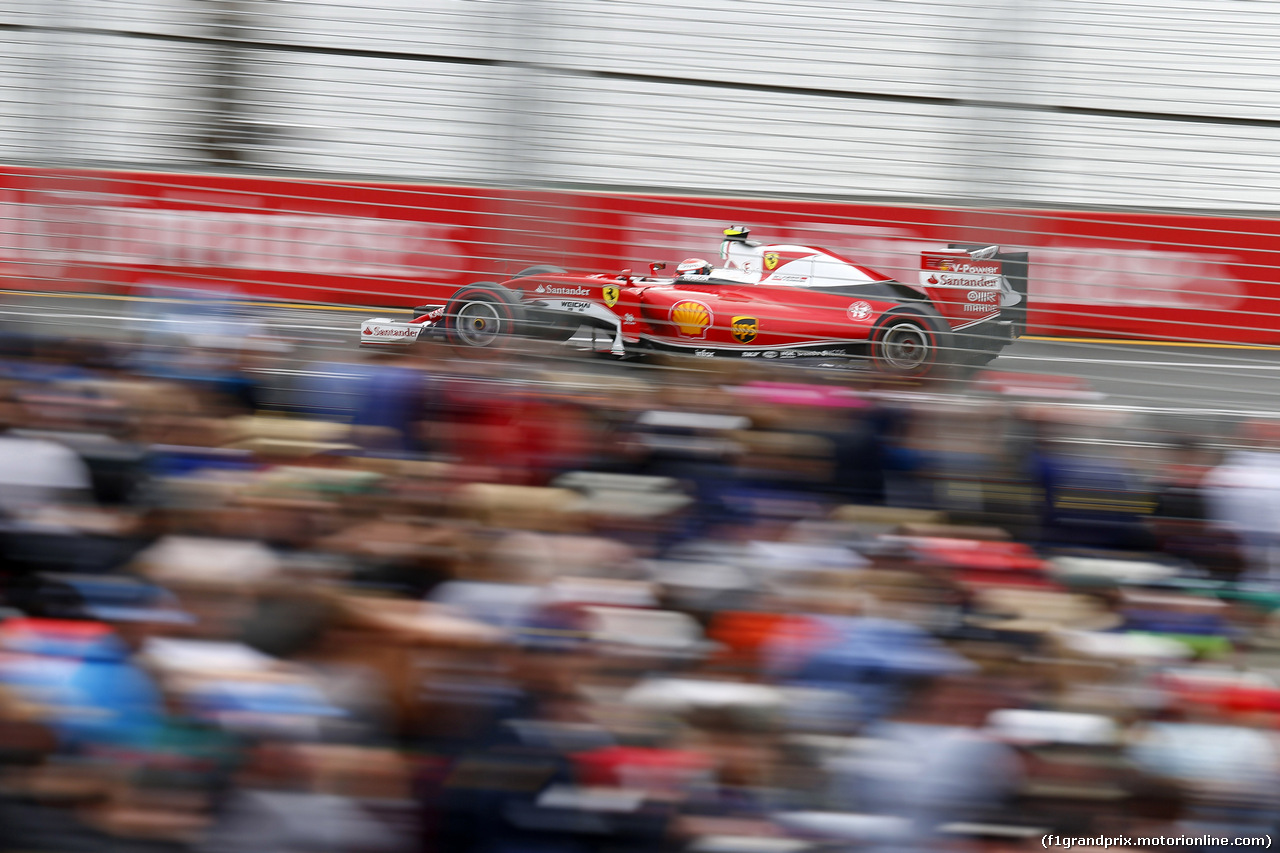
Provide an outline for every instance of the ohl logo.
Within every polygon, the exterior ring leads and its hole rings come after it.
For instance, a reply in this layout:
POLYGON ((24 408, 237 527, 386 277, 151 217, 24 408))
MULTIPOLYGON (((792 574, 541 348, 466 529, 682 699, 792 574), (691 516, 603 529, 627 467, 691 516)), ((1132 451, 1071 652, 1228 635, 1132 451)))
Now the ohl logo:
POLYGON ((759 326, 757 318, 749 316, 734 316, 731 322, 731 335, 737 341, 744 344, 748 344, 754 341, 758 334, 759 326))
POLYGON ((704 338, 707 329, 712 323, 712 314, 709 308, 702 303, 690 300, 683 300, 673 305, 670 315, 670 320, 681 336, 691 338, 704 338))
POLYGON ((779 264, 780 259, 778 253, 774 252, 768 252, 763 255, 763 261, 765 269, 769 271, 776 269, 779 264))
POLYGON ((617 304, 620 296, 620 287, 615 285, 607 285, 602 288, 602 297, 607 307, 612 308, 617 304))

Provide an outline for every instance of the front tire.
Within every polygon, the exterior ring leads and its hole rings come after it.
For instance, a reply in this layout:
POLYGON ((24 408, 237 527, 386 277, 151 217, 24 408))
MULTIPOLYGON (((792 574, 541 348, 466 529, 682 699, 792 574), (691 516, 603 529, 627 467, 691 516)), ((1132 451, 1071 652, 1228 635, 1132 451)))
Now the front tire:
POLYGON ((515 294, 495 283, 481 282, 460 289, 447 303, 445 313, 445 328, 448 341, 455 346, 488 349, 500 349, 507 346, 519 332, 524 313, 515 294))

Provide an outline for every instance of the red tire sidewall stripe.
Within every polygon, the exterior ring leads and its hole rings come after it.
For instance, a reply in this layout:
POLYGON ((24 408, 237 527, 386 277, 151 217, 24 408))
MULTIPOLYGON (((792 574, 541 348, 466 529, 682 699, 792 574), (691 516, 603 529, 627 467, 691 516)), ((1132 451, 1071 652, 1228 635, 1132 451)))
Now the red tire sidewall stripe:
POLYGON ((877 368, 886 373, 892 373, 900 376, 925 377, 935 369, 939 361, 937 337, 927 317, 906 313, 892 314, 884 319, 874 338, 873 359, 877 368), (930 355, 929 363, 920 369, 906 374, 884 364, 880 354, 880 345, 884 336, 892 326, 904 320, 910 322, 927 335, 930 355))
MULTIPOLYGON (((502 331, 503 335, 509 334, 515 323, 515 318, 510 303, 490 288, 468 288, 457 293, 450 299, 445 311, 446 327, 447 332, 455 345, 463 345, 456 339, 457 313, 467 302, 477 301, 474 296, 484 296, 489 298, 482 300, 500 308, 503 315, 503 320, 507 325, 507 329, 502 331)), ((494 347, 481 347, 482 350, 494 347)))

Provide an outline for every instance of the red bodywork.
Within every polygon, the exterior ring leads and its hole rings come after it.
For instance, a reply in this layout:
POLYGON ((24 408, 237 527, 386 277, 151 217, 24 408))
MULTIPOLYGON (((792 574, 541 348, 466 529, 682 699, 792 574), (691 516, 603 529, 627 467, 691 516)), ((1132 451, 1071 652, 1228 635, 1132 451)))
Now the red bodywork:
MULTIPOLYGON (((821 248, 785 245, 771 246, 740 242, 725 250, 729 265, 706 275, 690 275, 673 278, 569 274, 533 275, 500 283, 531 310, 571 325, 577 321, 615 331, 623 344, 692 351, 696 354, 769 358, 866 354, 890 318, 903 314, 925 324, 939 339, 935 345, 944 349, 953 344, 940 338, 972 327, 997 325, 1004 303, 1021 301, 1003 275, 1001 259, 976 260, 964 251, 923 253, 918 283, 906 284, 821 248)), ((1017 335, 1004 328, 999 333, 1006 343, 1017 335)))

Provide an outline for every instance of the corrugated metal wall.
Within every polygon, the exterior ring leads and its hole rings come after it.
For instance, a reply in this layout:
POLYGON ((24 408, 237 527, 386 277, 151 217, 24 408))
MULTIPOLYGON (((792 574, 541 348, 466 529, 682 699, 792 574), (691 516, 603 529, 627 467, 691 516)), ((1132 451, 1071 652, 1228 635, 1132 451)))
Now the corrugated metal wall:
POLYGON ((366 5, 330 0, 25 0, 0 21, 0 161, 44 165, 119 165, 174 168, 245 168, 442 182, 676 188, 704 192, 817 194, 918 199, 1271 211, 1280 186, 1280 88, 1274 84, 1280 29, 1271 4, 1229 0, 916 2, 912 0, 707 0, 382 0, 366 5))

